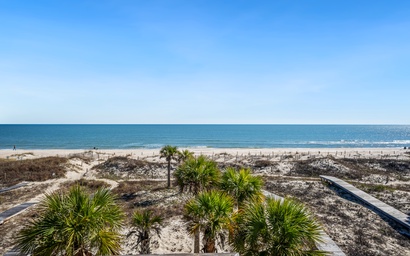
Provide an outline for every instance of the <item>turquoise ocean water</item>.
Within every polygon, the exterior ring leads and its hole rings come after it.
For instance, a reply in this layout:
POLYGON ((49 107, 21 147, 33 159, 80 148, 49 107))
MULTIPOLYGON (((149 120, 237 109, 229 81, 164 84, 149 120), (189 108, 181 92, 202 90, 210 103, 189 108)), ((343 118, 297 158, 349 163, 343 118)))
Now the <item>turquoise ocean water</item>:
POLYGON ((11 149, 15 144, 18 149, 87 149, 95 147, 102 149, 159 148, 167 144, 183 147, 199 148, 203 147, 218 148, 343 148, 376 147, 394 147, 401 148, 410 146, 410 125, 0 125, 0 149, 11 149))

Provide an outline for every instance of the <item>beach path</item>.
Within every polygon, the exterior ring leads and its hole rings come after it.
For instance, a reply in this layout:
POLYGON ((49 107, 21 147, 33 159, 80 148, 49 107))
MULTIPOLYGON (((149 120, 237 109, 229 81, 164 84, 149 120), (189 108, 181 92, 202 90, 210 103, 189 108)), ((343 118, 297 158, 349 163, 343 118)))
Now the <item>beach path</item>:
POLYGON ((27 202, 25 203, 24 203, 9 209, 1 213, 0 214, 0 224, 1 224, 8 219, 20 213, 25 210, 31 206, 36 204, 36 202, 27 202))
POLYGON ((335 177, 329 176, 320 175, 321 179, 347 192, 352 195, 360 201, 369 206, 372 210, 382 214, 387 217, 402 225, 402 226, 406 228, 410 231, 410 215, 405 214, 389 205, 368 194, 363 191, 344 181, 335 177))
POLYGON ((0 189, 0 194, 11 190, 19 188, 25 186, 29 184, 28 182, 23 182, 18 184, 17 184, 13 186, 2 189, 0 189))

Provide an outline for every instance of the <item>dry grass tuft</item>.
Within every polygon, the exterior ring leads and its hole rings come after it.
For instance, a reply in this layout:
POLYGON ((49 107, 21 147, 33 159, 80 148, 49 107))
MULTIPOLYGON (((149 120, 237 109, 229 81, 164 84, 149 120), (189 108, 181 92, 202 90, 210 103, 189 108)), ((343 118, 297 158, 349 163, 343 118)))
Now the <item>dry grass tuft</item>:
POLYGON ((46 157, 44 158, 33 159, 27 160, 12 160, 0 161, 0 173, 1 181, 0 186, 6 187, 14 185, 23 181, 44 181, 49 179, 60 178, 65 176, 68 159, 61 157, 46 157))
POLYGON ((112 190, 113 192, 114 193, 120 196, 133 194, 138 192, 151 190, 153 191, 157 191, 162 189, 166 189, 166 185, 164 181, 160 181, 140 180, 142 181, 126 181, 120 182, 118 186, 112 190))
POLYGON ((154 174, 159 170, 157 169, 165 168, 165 165, 160 163, 150 162, 144 160, 134 159, 127 157, 120 156, 116 157, 113 157, 93 167, 93 169, 100 173, 100 177, 108 177, 113 179, 118 178, 120 179, 125 178, 144 178, 158 176, 158 174, 154 174))
POLYGON ((67 191, 73 186, 78 185, 86 189, 87 191, 92 192, 93 192, 99 189, 100 188, 110 188, 110 185, 103 181, 98 180, 80 179, 81 180, 70 181, 64 182, 64 183, 60 185, 60 191, 67 191))
POLYGON ((166 183, 162 181, 152 181, 146 180, 144 181, 126 181, 120 182, 118 186, 112 190, 118 197, 119 201, 127 215, 131 216, 133 212, 139 209, 150 209, 157 213, 161 213, 162 216, 167 219, 175 216, 182 215, 184 203, 182 203, 184 195, 178 193, 178 189, 176 188, 170 189, 166 188, 166 183))

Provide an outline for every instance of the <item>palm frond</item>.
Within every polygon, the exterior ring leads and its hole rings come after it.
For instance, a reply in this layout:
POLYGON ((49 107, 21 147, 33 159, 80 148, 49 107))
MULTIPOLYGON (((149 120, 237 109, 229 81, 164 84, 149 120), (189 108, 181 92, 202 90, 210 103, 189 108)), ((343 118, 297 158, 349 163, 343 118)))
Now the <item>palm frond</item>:
POLYGON ((39 217, 32 221, 24 228, 19 232, 17 240, 17 246, 22 252, 37 255, 53 255, 60 254, 73 255, 79 252, 94 251, 101 256, 118 252, 115 248, 119 248, 119 229, 122 225, 122 220, 124 215, 119 207, 114 203, 114 198, 108 190, 99 190, 93 195, 88 194, 79 186, 73 186, 68 193, 54 193, 46 195, 45 199, 40 204, 40 212, 39 217), (107 248, 112 248, 111 253, 106 253, 107 248), (105 236, 99 237, 102 233, 105 236))
POLYGON ((206 191, 199 194, 185 205, 185 215, 189 225, 191 234, 193 234, 198 230, 202 230, 204 238, 207 242, 207 244, 212 243, 216 240, 223 230, 228 230, 231 223, 230 218, 233 212, 233 201, 231 197, 219 191, 206 191))
POLYGON ((138 232, 138 237, 137 246, 145 246, 145 248, 140 248, 140 252, 150 252, 149 243, 151 237, 151 233, 156 233, 160 238, 160 232, 163 224, 164 218, 160 215, 156 215, 150 210, 146 210, 142 211, 137 211, 133 213, 132 220, 132 224, 136 229, 137 234, 138 232), (145 243, 142 242, 145 241, 145 243))
POLYGON ((222 175, 222 179, 220 185, 221 189, 226 192, 230 194, 236 201, 239 208, 241 208, 246 201, 251 200, 256 200, 261 201, 263 197, 261 190, 263 183, 262 178, 257 176, 252 176, 250 169, 241 169, 238 171, 233 168, 227 168, 226 172, 222 175))
POLYGON ((320 241, 320 226, 305 207, 301 204, 297 202, 287 198, 283 200, 276 200, 268 197, 265 202, 259 202, 257 201, 246 204, 244 210, 238 213, 236 226, 230 241, 234 249, 240 253, 246 255, 257 255, 261 254, 268 255, 324 255, 324 252, 316 250, 315 243, 320 241))

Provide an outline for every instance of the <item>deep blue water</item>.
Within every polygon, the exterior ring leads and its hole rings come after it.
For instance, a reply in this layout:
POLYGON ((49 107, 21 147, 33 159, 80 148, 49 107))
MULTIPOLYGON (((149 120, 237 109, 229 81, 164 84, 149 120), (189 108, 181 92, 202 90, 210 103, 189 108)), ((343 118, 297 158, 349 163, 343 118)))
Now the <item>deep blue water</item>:
POLYGON ((103 149, 159 148, 167 144, 183 147, 239 148, 339 148, 362 147, 399 147, 410 146, 410 125, 404 125, 0 125, 0 149, 11 149, 15 144, 18 149, 87 149, 95 147, 103 149))

